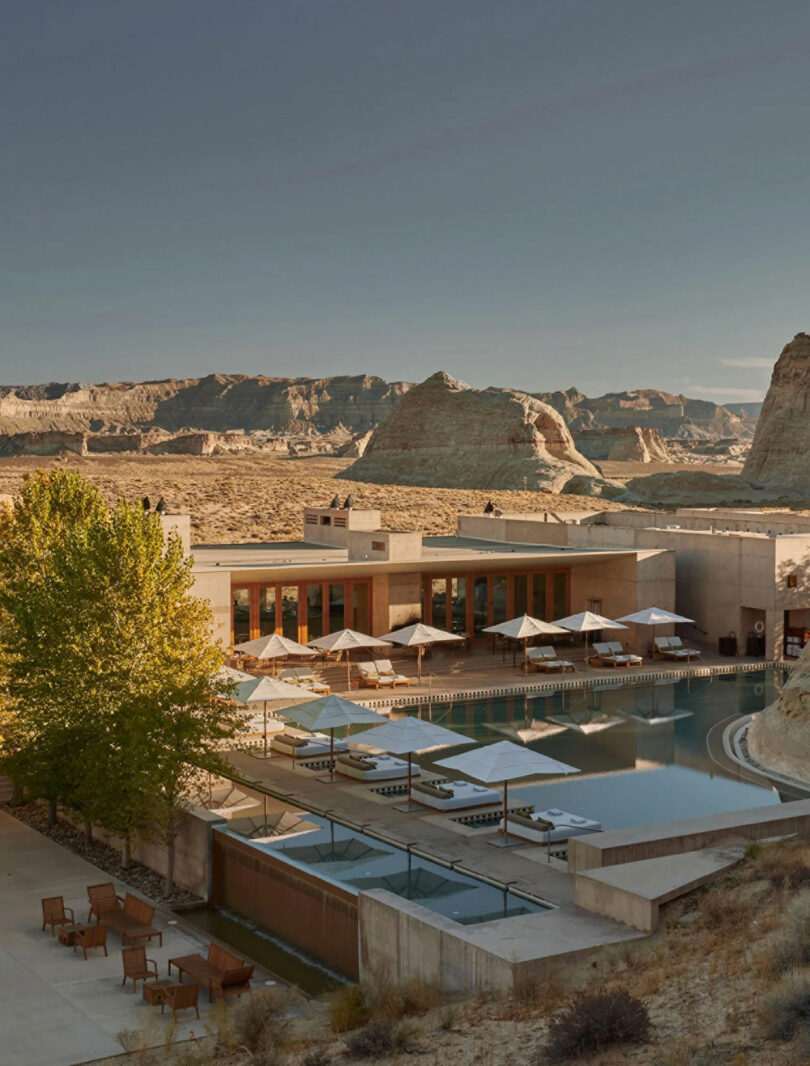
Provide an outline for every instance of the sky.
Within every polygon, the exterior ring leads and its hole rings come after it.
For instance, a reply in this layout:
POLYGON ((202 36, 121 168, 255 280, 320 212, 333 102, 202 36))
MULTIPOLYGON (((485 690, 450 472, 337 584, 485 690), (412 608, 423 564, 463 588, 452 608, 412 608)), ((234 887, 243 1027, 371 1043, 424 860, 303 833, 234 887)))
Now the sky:
POLYGON ((808 211, 810 175, 810 7, 805 0, 259 0, 4 0, 0 8, 0 382, 145 380, 220 372, 296 376, 366 373, 417 382, 440 368, 476 386, 497 385, 537 392, 576 385, 589 395, 647 386, 721 401, 761 399, 780 349, 798 332, 810 329, 808 211))

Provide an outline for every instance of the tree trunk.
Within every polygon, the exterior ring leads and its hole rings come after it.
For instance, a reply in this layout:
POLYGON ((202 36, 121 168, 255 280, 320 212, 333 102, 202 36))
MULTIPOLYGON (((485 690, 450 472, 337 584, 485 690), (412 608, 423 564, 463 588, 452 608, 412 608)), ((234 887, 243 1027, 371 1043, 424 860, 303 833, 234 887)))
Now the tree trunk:
POLYGON ((49 799, 48 802, 47 824, 49 828, 55 827, 57 823, 57 801, 54 799, 49 799))
POLYGON ((91 845, 93 840, 92 833, 92 824, 88 821, 84 821, 84 839, 85 845, 88 849, 91 845))
POLYGON ((19 784, 12 782, 12 794, 11 803, 16 806, 22 804, 24 801, 23 791, 19 784))
POLYGON ((167 844, 167 869, 165 883, 165 889, 167 896, 172 894, 174 883, 175 853, 175 833, 173 829, 170 829, 167 844))
POLYGON ((124 833, 122 851, 122 867, 125 871, 129 869, 131 858, 131 844, 129 832, 124 833))

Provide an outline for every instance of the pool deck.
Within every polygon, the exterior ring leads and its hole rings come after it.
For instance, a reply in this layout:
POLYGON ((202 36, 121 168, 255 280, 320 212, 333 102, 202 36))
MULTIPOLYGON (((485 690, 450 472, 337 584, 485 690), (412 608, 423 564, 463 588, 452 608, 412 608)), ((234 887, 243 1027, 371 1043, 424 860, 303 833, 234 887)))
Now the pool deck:
MULTIPOLYGON (((423 661, 423 678, 419 684, 414 650, 394 648, 377 657, 389 657, 396 671, 409 678, 410 685, 376 689, 368 687, 347 690, 345 663, 323 662, 315 663, 315 672, 337 693, 375 707, 400 706, 430 701, 442 701, 516 693, 534 693, 544 691, 659 680, 664 678, 697 677, 713 674, 759 670, 778 665, 761 658, 725 657, 704 646, 694 644, 701 652, 701 659, 687 664, 657 660, 645 654, 643 666, 631 668, 598 667, 591 662, 586 668, 583 646, 562 644, 556 645, 560 656, 574 662, 574 670, 563 673, 523 672, 521 652, 480 645, 460 651, 450 646, 436 646, 423 661)), ((354 680, 354 663, 360 659, 359 653, 353 653, 352 676, 354 680)))
MULTIPOLYGON (((87 960, 41 930, 41 898, 61 894, 80 922, 87 919, 87 885, 110 881, 110 875, 0 810, 0 865, 3 892, 0 913, 0 1028, 3 1066, 69 1066, 124 1053, 116 1034, 150 1025, 150 1046, 162 1045, 171 1025, 171 1013, 162 1018, 158 1009, 143 1002, 140 984, 135 995, 130 981, 123 989, 121 947, 118 934, 109 932, 107 958, 100 949, 90 949, 87 960)), ((168 925, 172 914, 157 909, 153 923, 163 932, 163 947, 153 941, 147 947, 147 957, 156 961, 160 978, 166 977, 168 958, 207 951, 208 940, 179 925, 168 925)), ((209 1009, 207 993, 202 988, 199 996, 200 1020, 191 1009, 179 1012, 176 1033, 177 1041, 205 1034, 205 1020, 209 1009)), ((116 881, 116 891, 123 894, 129 886, 116 881)), ((267 976, 257 971, 257 985, 267 976)))

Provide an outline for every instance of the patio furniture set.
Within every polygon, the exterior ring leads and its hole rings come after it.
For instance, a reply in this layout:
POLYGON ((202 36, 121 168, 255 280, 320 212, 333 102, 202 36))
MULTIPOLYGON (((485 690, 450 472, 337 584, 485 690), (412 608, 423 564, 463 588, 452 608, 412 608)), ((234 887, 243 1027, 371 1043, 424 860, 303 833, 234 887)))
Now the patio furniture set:
POLYGON ((62 896, 42 898, 42 931, 50 927, 52 937, 57 934, 60 943, 81 951, 86 961, 88 949, 101 948, 107 957, 107 935, 111 928, 121 935, 123 972, 122 987, 131 979, 134 993, 141 980, 143 1000, 149 1005, 161 1005, 161 1014, 167 1006, 175 1019, 178 1010, 193 1009, 199 1019, 198 999, 200 984, 207 989, 209 1004, 215 995, 224 1000, 249 991, 254 965, 212 941, 206 957, 196 954, 168 959, 168 978, 160 979, 156 960, 147 958, 145 945, 133 942, 157 937, 162 947, 162 932, 153 926, 154 906, 128 892, 123 899, 116 893, 113 882, 87 886, 89 910, 87 923, 76 923, 74 909, 65 905, 62 896), (192 983, 183 983, 184 974, 193 979, 192 983), (173 965, 178 972, 175 980, 171 975, 173 965))

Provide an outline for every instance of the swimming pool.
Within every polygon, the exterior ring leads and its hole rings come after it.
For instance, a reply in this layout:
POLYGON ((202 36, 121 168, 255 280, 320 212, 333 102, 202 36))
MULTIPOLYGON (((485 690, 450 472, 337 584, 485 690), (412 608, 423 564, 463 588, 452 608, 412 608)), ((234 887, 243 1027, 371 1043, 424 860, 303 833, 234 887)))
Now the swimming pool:
MULTIPOLYGON (((483 743, 506 739, 524 744, 580 769, 581 774, 510 787, 510 797, 532 803, 539 809, 560 808, 581 817, 595 818, 606 830, 780 803, 780 793, 744 779, 746 775, 717 765, 707 747, 708 733, 726 719, 763 709, 772 702, 785 676, 781 669, 635 684, 631 677, 607 678, 595 688, 432 704, 403 711, 416 713, 483 743)), ((444 748, 419 759, 422 766, 444 774, 448 773, 434 763, 455 750, 444 748)), ((373 743, 373 730, 367 730, 368 743, 373 743)))
MULTIPOLYGON (((250 840, 252 846, 354 894, 372 889, 384 889, 394 894, 417 902, 425 908, 463 925, 470 925, 549 909, 538 902, 470 876, 401 848, 311 813, 302 812, 301 831, 278 839, 250 840)), ((228 832, 244 841, 235 820, 228 832)))

